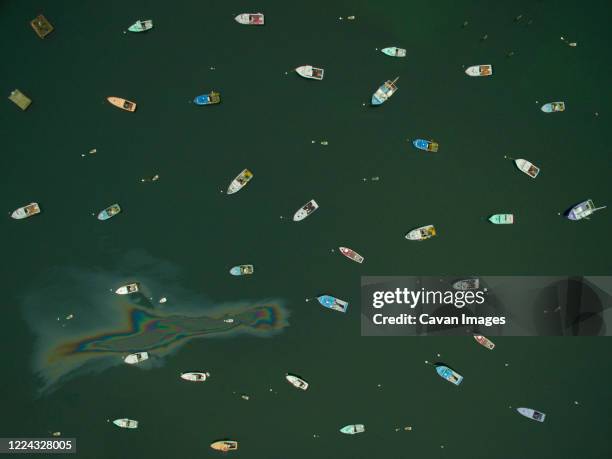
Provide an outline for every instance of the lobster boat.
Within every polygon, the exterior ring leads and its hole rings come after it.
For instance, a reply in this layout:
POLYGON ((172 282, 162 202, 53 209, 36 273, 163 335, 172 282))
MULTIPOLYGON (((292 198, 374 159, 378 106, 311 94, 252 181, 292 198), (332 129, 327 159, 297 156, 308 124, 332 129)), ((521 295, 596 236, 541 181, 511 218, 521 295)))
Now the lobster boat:
POLYGON ((541 170, 530 162, 524 159, 516 159, 514 162, 519 170, 520 170, 524 173, 532 178, 536 178, 540 171, 541 170))
POLYGON ((322 295, 316 298, 322 306, 334 310, 345 313, 348 307, 348 302, 341 300, 330 295, 322 295))
POLYGON ((131 283, 126 285, 125 285, 118 288, 115 292, 116 294, 121 295, 125 295, 133 293, 139 292, 139 288, 137 283, 131 283))
POLYGON ((150 357, 149 356, 147 352, 138 352, 140 353, 136 353, 130 354, 124 358, 124 362, 131 365, 139 363, 148 359, 150 357))
POLYGON ((347 434, 351 435, 355 434, 362 433, 365 431, 365 426, 362 424, 357 424, 353 425, 348 425, 340 429, 340 433, 347 434))
POLYGON ((107 220, 113 217, 122 211, 119 205, 120 204, 114 204, 99 212, 98 217, 97 215, 98 220, 103 220, 101 221, 107 220))
POLYGON ((413 141, 413 145, 418 149, 430 152, 437 152, 439 147, 438 143, 432 140, 416 139, 413 141))
POLYGON ((371 105, 376 106, 380 105, 387 101, 398 89, 395 84, 399 77, 397 77, 392 81, 387 81, 377 89, 377 90, 372 96, 371 105))
POLYGON ((229 440, 225 440, 221 441, 218 441, 211 444, 210 447, 218 451, 224 452, 233 451, 238 449, 238 442, 229 440))
POLYGON ((188 372, 186 373, 181 373, 180 377, 184 380, 188 381, 197 382, 204 382, 211 375, 207 372, 188 372))
POLYGON ((514 222, 514 215, 512 214, 495 214, 489 217, 489 221, 494 224, 513 224, 514 222))
POLYGON ((474 339, 480 344, 490 350, 492 350, 495 348, 495 344, 492 341, 485 337, 481 335, 474 335, 474 339))
POLYGON ((589 216, 595 212, 606 208, 606 206, 596 208, 592 200, 588 200, 580 203, 572 207, 567 214, 567 218, 571 220, 575 221, 583 219, 589 219, 589 216))
POLYGON ((250 264, 246 264, 248 265, 239 265, 235 266, 230 269, 230 274, 234 276, 238 276, 251 275, 254 273, 254 266, 250 264))
POLYGON ((264 25, 264 14, 260 13, 244 13, 236 16, 235 19, 239 24, 248 25, 264 25))
POLYGON ((406 55, 406 50, 401 48, 395 47, 386 47, 381 50, 381 52, 391 57, 405 57, 406 55))
POLYGON ((126 99, 110 96, 112 97, 107 97, 107 101, 113 105, 117 107, 126 111, 133 112, 135 111, 137 106, 136 103, 130 101, 126 99))
POLYGON ((24 219, 40 213, 41 211, 38 203, 33 202, 25 206, 19 208, 12 212, 11 217, 14 219, 24 219))
POLYGON ((464 376, 462 376, 453 370, 446 366, 442 365, 436 365, 436 370, 439 376, 457 386, 462 382, 464 376))
POLYGON ((491 76, 493 73, 492 65, 474 65, 476 66, 471 66, 466 69, 465 72, 468 76, 474 77, 487 76, 491 76))
POLYGON ((220 93, 213 91, 210 93, 197 96, 194 99, 194 103, 201 106, 204 105, 209 105, 216 104, 220 103, 220 93))
POLYGON ((319 207, 314 199, 307 203, 303 206, 294 214, 293 221, 299 221, 303 220, 319 208, 319 207))
POLYGON ((117 419, 113 420, 113 424, 114 424, 119 427, 123 428, 134 429, 138 428, 138 421, 125 418, 121 418, 123 419, 117 419))
POLYGON ((541 109, 544 113, 548 113, 561 112, 565 111, 565 103, 561 101, 559 102, 553 102, 544 104, 541 108, 541 109))
POLYGON ((519 407, 518 409, 517 407, 517 412, 526 417, 533 420, 540 422, 544 422, 546 416, 545 414, 532 409, 523 407, 519 407))
POLYGON ((404 236, 409 240, 425 240, 435 236, 436 232, 434 225, 428 225, 426 226, 420 227, 412 230, 404 236))
POLYGON ((479 287, 479 280, 480 279, 477 278, 473 279, 466 279, 457 281, 453 283, 452 287, 456 290, 460 290, 464 291, 469 290, 477 290, 479 287))
POLYGON ((301 76, 305 78, 318 80, 322 80, 324 75, 324 69, 315 67, 308 65, 296 67, 295 71, 301 76))
POLYGON ((153 28, 153 21, 151 20, 138 20, 128 28, 128 31, 137 33, 138 32, 143 32, 149 30, 153 28))
POLYGON ((230 184, 227 190, 227 194, 233 194, 241 190, 253 177, 253 173, 247 169, 244 169, 230 184))
POLYGON ((351 249, 346 247, 339 247, 340 252, 346 257, 358 263, 363 263, 364 259, 364 257, 359 254, 351 249))
POLYGON ((287 381, 295 387, 302 390, 307 390, 309 386, 309 385, 306 381, 299 377, 295 375, 290 374, 286 374, 285 376, 287 381))

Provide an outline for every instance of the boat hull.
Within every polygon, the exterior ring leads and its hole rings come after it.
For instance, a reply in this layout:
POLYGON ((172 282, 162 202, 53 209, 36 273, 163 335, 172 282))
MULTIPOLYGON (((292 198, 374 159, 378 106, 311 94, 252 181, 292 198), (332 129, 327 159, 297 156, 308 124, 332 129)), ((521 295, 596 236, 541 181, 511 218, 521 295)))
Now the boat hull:
POLYGON ((99 212, 97 219, 102 221, 107 220, 115 216, 121 212, 121 208, 118 204, 114 204, 99 212))
POLYGON ((232 267, 229 271, 231 275, 235 276, 239 276, 252 275, 254 272, 254 266, 252 265, 239 265, 232 267))
POLYGON ((393 47, 382 48, 381 52, 388 56, 393 57, 405 57, 406 55, 406 50, 401 48, 393 47))
POLYGON ((309 386, 309 384, 304 380, 303 379, 296 376, 295 375, 287 374, 285 377, 288 382, 295 387, 302 390, 307 390, 309 386))
POLYGON ((261 13, 244 13, 236 16, 234 20, 240 24, 247 25, 264 25, 264 15, 261 13))
POLYGON ((315 67, 308 65, 304 66, 301 66, 295 69, 296 73, 305 78, 309 79, 322 80, 324 76, 324 69, 315 67))
POLYGON ((458 290, 464 291, 471 290, 477 290, 479 287, 479 279, 463 279, 465 280, 460 280, 453 283, 453 289, 458 290))
POLYGON ((548 113, 561 112, 565 111, 565 103, 563 102, 550 102, 552 103, 547 103, 542 106, 541 109, 544 113, 548 113))
POLYGON ((136 110, 137 104, 126 99, 121 98, 112 96, 108 97, 107 96, 107 101, 118 108, 129 112, 133 112, 136 110))
POLYGON ((121 419, 119 419, 113 420, 113 424, 119 427, 123 428, 134 429, 138 428, 138 421, 125 418, 121 419))
POLYGON ((141 362, 146 360, 150 357, 149 356, 147 352, 141 352, 139 353, 130 354, 124 358, 124 362, 128 364, 133 365, 141 362))
POLYGON ((324 295, 317 297, 317 299, 321 305, 327 308, 341 312, 346 313, 348 306, 348 302, 341 300, 330 295, 324 295))
POLYGON ((485 337, 481 335, 475 335, 474 338, 479 344, 486 348, 492 351, 495 347, 495 345, 492 341, 485 337))
POLYGON ((12 212, 11 217, 14 219, 24 219, 38 214, 41 212, 38 203, 31 203, 27 205, 19 208, 12 212))
POLYGON ((210 447, 215 450, 224 452, 236 450, 238 449, 238 442, 234 441, 228 441, 230 440, 226 441, 218 441, 211 444, 210 447))
POLYGON ((438 150, 438 145, 436 142, 429 140, 420 139, 416 139, 413 141, 413 145, 418 149, 429 152, 437 152, 438 150))
POLYGON ((468 76, 475 77, 490 76, 494 73, 491 65, 486 64, 484 65, 477 65, 468 67, 465 72, 468 76))
POLYGON ((139 292, 138 284, 136 283, 131 283, 133 284, 128 284, 124 286, 119 287, 115 292, 116 294, 121 295, 125 295, 133 293, 139 292))
POLYGON ((419 241, 428 239, 433 237, 437 234, 434 225, 429 225, 421 227, 412 230, 404 236, 409 240, 419 241))
POLYGON ((205 382, 210 375, 209 373, 205 372, 186 372, 188 373, 183 373, 180 375, 181 379, 192 382, 205 382))
POLYGON ((352 435, 365 432, 365 426, 362 424, 357 424, 355 425, 347 425, 340 429, 340 432, 344 434, 352 435))
POLYGON ((303 220, 317 210, 319 207, 315 200, 311 200, 299 209, 294 215, 293 220, 297 222, 303 220))
POLYGON ((534 165, 530 162, 524 159, 515 159, 515 163, 518 169, 524 173, 532 178, 536 178, 540 171, 538 167, 534 165))
POLYGON ((522 407, 518 408, 517 407, 517 412, 526 417, 533 420, 540 422, 544 422, 546 415, 546 414, 537 411, 529 408, 522 407))
POLYGON ((227 194, 233 194, 241 190, 253 177, 252 172, 247 169, 244 169, 230 184, 227 190, 227 194))
POLYGON ((128 28, 128 31, 137 33, 140 32, 144 32, 149 30, 153 28, 153 21, 151 20, 140 20, 138 21, 137 21, 128 28))
POLYGON ((567 214, 567 218, 571 220, 576 221, 587 218, 593 214, 597 209, 594 204, 592 200, 589 199, 576 205, 571 208, 567 214))
POLYGON ((395 84, 398 78, 393 81, 387 81, 377 89, 377 90, 372 96, 371 101, 371 105, 374 106, 382 105, 385 102, 396 92, 398 88, 395 84))
POLYGON ((212 105, 220 103, 220 94, 214 91, 210 92, 212 93, 200 95, 195 97, 193 101, 196 105, 202 106, 207 105, 212 105))

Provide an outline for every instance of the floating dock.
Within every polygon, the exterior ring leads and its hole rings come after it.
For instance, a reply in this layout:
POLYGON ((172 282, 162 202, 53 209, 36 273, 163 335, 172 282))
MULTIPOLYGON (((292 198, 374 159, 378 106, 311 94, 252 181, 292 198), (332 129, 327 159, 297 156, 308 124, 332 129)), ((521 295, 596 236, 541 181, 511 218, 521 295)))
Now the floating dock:
POLYGON ((8 98, 23 110, 25 110, 29 107, 32 102, 31 100, 17 89, 16 89, 11 92, 11 93, 8 98))
POLYGON ((55 29, 41 13, 40 15, 33 19, 30 24, 38 36, 43 39, 50 33, 55 29))

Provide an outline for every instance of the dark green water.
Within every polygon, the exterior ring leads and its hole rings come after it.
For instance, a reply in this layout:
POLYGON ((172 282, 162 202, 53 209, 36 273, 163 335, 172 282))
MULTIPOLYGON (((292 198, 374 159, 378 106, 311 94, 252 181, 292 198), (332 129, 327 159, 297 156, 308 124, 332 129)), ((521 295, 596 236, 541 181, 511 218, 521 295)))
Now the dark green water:
POLYGON ((1 436, 44 436, 55 429, 78 440, 79 458, 218 456, 207 445, 225 436, 241 442, 235 457, 268 458, 439 458, 604 458, 612 453, 609 438, 611 347, 608 339, 500 339, 490 353, 467 338, 361 338, 358 307, 360 275, 461 274, 611 274, 608 239, 612 228, 609 208, 588 222, 572 223, 556 215, 580 200, 592 198, 598 206, 612 203, 608 134, 610 126, 610 2, 386 2, 261 2, 131 2, 4 1, 0 3, 1 78, 4 95, 17 87, 34 101, 25 113, 5 99, 0 105, 2 205, 7 212, 32 201, 40 202, 44 213, 26 221, 1 220, 4 245, 1 436), (118 280, 155 278, 155 295, 169 295, 169 306, 202 295, 212 304, 281 299, 290 313, 290 326, 271 338, 249 336, 191 341, 152 370, 120 366, 81 373, 43 396, 31 361, 42 346, 31 311, 44 311, 40 321, 77 310, 70 328, 101 310, 97 299, 118 280), (91 289, 91 299, 44 297, 63 285, 49 274, 68 271, 79 280, 78 290, 91 289), (382 82, 400 75, 398 94, 378 110, 363 105, 382 82), (444 383, 424 361, 445 360, 466 377, 460 389, 444 383), (303 300, 327 292, 350 301, 349 313, 343 316, 303 300), (410 244, 402 237, 410 228, 435 223, 440 236, 423 244, 410 244), (236 196, 221 194, 232 178, 246 166, 256 174, 252 182, 236 196), (529 158, 543 170, 535 181, 519 173, 503 155, 529 158), (203 367, 214 375, 204 386, 181 384, 178 373, 203 367), (238 26, 232 16, 250 10, 267 14, 264 28, 238 26), (42 11, 57 29, 41 41, 27 23, 42 11), (323 82, 302 80, 290 70, 306 63, 326 68, 323 82), (430 156, 412 149, 406 138, 433 138, 440 143, 440 153, 430 156), (493 63, 495 75, 488 79, 466 78, 463 65, 493 63), (222 92, 220 106, 196 107, 188 101, 211 88, 222 92), (289 222, 296 209, 314 197, 321 208, 300 224, 289 222), (125 211, 110 222, 99 222, 90 214, 118 201, 125 211), (530 406, 548 414, 545 424, 529 422, 509 408, 530 406), (510 227, 489 226, 485 217, 496 212, 514 212, 518 223, 510 227), (104 101, 111 94, 138 102, 137 113, 121 112, 104 101), (147 34, 122 34, 135 19, 154 18, 155 28, 147 34), (330 251, 341 245, 353 247, 367 258, 361 266, 330 251), (296 391, 283 380, 287 370, 301 375, 312 384, 307 392, 296 391), (255 276, 237 280, 226 273, 233 264, 254 263, 255 276), (128 416, 142 423, 137 431, 120 431, 105 420, 128 416), (553 99, 567 102, 566 113, 543 115, 538 106, 553 99), (407 59, 390 59, 374 49, 395 45, 408 49, 407 59), (365 423, 366 434, 343 437, 337 429, 350 423, 365 423), (160 174, 158 183, 140 183, 140 178, 160 174), (560 36, 579 43, 575 49, 562 44, 560 36), (164 290, 163 281, 171 282, 175 297, 164 290), (23 297, 40 291, 35 304, 23 297), (354 13, 356 21, 337 20, 354 13), (409 424, 412 432, 394 431, 409 424), (378 183, 361 179, 379 175, 378 183), (99 153, 81 158, 93 147, 99 153))

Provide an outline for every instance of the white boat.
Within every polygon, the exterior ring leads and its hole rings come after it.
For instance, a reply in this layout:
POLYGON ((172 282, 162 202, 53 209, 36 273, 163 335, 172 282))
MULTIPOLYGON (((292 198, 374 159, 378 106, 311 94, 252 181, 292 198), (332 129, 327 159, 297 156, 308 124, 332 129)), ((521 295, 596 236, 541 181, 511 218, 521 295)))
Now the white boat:
POLYGON ((546 416, 545 414, 529 408, 521 407, 517 408, 517 412, 526 417, 535 420, 539 422, 544 422, 546 416))
POLYGON ((246 25, 264 25, 264 14, 260 13, 244 13, 236 16, 235 19, 238 23, 246 25))
POLYGON ((493 70, 492 65, 477 65, 468 67, 465 71, 466 74, 472 77, 486 76, 490 76, 493 74, 493 70))
POLYGON ((244 169, 230 184, 227 190, 227 194, 233 194, 241 190, 253 177, 252 172, 247 169, 244 169))
POLYGON ((365 426, 362 424, 357 424, 353 425, 348 425, 340 429, 341 433, 353 435, 354 434, 363 433, 365 430, 365 426))
POLYGON ((404 236, 409 240, 425 240, 430 238, 436 235, 436 231, 434 225, 429 225, 421 227, 412 230, 404 236))
POLYGON ((204 382, 211 375, 207 372, 188 372, 186 373, 181 373, 180 377, 185 380, 187 381, 200 382, 204 382))
POLYGON ((406 50, 401 48, 395 47, 386 47, 381 50, 381 52, 391 57, 405 57, 406 55, 406 50))
POLYGON ((41 211, 38 203, 33 202, 25 206, 19 208, 12 212, 11 217, 14 219, 22 219, 27 218, 40 213, 41 211))
POLYGON ((126 285, 125 285, 118 288, 115 292, 116 294, 121 295, 125 295, 133 293, 139 292, 139 288, 137 283, 131 283, 126 285))
POLYGON ((114 424, 119 427, 123 428, 136 429, 138 426, 138 421, 125 418, 121 418, 123 419, 117 419, 113 420, 113 424, 114 424))
POLYGON ((535 179, 541 170, 530 162, 524 159, 515 159, 515 163, 518 169, 525 173, 527 175, 535 179))
POLYGON ((124 362, 128 364, 136 364, 146 360, 150 357, 149 356, 147 352, 141 352, 137 353, 131 354, 124 358, 124 362))
POLYGON ((307 390, 309 386, 307 382, 300 378, 294 375, 288 374, 286 374, 285 378, 286 377, 287 381, 295 387, 302 390, 307 390))
POLYGON ((309 216, 312 213, 319 208, 319 207, 315 200, 313 199, 300 208, 294 215, 293 220, 297 222, 302 220, 309 216))
POLYGON ((315 67, 308 65, 296 67, 295 71, 302 77, 311 79, 322 80, 324 76, 324 69, 315 67))
POLYGON ((466 279, 457 281, 453 283, 453 289, 458 290, 475 290, 479 288, 479 280, 480 279, 477 278, 473 279, 466 279))

